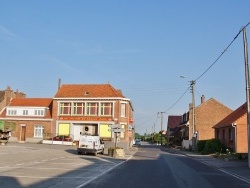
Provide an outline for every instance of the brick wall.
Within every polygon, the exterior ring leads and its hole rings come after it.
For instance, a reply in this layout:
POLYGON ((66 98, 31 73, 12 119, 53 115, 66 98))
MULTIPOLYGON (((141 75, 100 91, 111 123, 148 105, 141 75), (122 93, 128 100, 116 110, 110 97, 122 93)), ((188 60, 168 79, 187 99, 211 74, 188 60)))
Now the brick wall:
MULTIPOLYGON (((11 121, 16 123, 16 130, 11 132, 11 137, 16 138, 17 141, 22 141, 20 140, 21 132, 21 125, 25 125, 26 129, 25 130, 25 139, 27 143, 27 140, 30 140, 34 138, 34 126, 37 125, 42 125, 44 128, 44 133, 50 133, 51 125, 52 125, 50 121, 11 121)), ((42 139, 38 139, 36 140, 41 140, 42 139)), ((33 139, 35 140, 37 139, 33 139)))
MULTIPOLYGON (((225 117, 232 112, 232 110, 212 98, 207 101, 196 107, 195 112, 195 131, 198 131, 198 140, 205 140, 215 138, 214 130, 212 127, 220 121, 225 117)), ((190 125, 192 125, 192 116, 190 116, 190 125)))

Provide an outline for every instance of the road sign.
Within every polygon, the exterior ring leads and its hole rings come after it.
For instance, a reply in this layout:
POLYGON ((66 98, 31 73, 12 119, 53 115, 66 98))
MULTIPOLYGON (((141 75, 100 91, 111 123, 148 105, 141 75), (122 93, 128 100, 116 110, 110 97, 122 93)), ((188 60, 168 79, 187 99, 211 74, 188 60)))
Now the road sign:
POLYGON ((123 127, 119 124, 109 124, 109 127, 112 128, 120 128, 123 127))
POLYGON ((119 133, 121 132, 123 132, 126 131, 122 128, 112 128, 107 130, 110 132, 119 133))
POLYGON ((123 132, 126 131, 122 128, 112 128, 112 132, 117 133, 123 132))
POLYGON ((133 126, 132 128, 132 125, 128 125, 128 130, 132 130, 133 126))

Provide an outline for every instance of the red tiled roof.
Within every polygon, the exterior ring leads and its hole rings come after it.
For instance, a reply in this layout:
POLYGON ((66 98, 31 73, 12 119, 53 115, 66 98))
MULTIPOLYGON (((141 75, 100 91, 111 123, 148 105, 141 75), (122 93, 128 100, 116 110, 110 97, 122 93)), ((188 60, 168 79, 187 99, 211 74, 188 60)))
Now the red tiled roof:
POLYGON ((117 90, 109 84, 65 84, 63 85, 62 85, 54 97, 55 98, 107 98, 112 97, 116 98, 117 97, 121 98, 125 98, 120 90, 117 90))
POLYGON ((242 105, 226 117, 214 126, 213 128, 219 128, 228 126, 235 122, 240 118, 246 114, 247 112, 247 103, 245 103, 242 105))
MULTIPOLYGON (((49 109, 48 111, 47 109, 45 116, 42 118, 50 118, 52 117, 51 113, 52 107, 52 103, 53 99, 51 98, 14 98, 16 99, 12 99, 11 104, 8 106, 19 107, 48 107, 49 109)), ((6 108, 0 115, 0 117, 6 117, 6 108)), ((23 116, 18 116, 19 118, 23 118, 23 116)), ((32 117, 35 118, 41 118, 39 117, 32 117)))
POLYGON ((176 127, 181 123, 182 117, 183 116, 175 116, 172 115, 168 116, 168 128, 171 128, 172 129, 176 127))
POLYGON ((51 98, 15 98, 14 100, 13 98, 9 106, 20 106, 31 107, 29 106, 34 107, 49 107, 51 104, 53 99, 51 98))

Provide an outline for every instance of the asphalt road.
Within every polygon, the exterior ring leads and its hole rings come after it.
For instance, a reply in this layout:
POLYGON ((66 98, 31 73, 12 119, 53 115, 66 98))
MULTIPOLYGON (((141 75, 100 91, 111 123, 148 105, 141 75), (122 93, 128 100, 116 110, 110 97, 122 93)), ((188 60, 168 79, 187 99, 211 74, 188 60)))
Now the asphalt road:
POLYGON ((78 155, 75 146, 44 145, 45 144, 9 144, 6 146, 0 146, 0 187, 9 188, 77 188, 85 187, 90 188, 94 187, 99 188, 150 188, 166 187, 175 188, 186 188, 190 187, 195 188, 238 187, 250 187, 250 184, 197 161, 191 158, 181 154, 167 152, 163 147, 162 151, 160 146, 152 145, 147 145, 143 142, 133 157, 128 160, 124 159, 119 159, 101 155, 96 156, 88 155, 78 155))
POLYGON ((119 164, 123 163, 126 159, 117 159, 107 156, 100 155, 96 156, 88 155, 77 155, 76 146, 45 145, 43 144, 12 144, 10 143, 5 146, 0 146, 0 188, 48 188, 75 188, 83 185, 111 169, 115 168, 119 164))
POLYGON ((234 177, 220 171, 214 168, 201 163, 195 160, 180 154, 169 153, 162 150, 159 146, 143 145, 139 147, 138 152, 128 161, 120 165, 116 168, 91 182, 83 187, 92 188, 92 187, 109 188, 159 188, 163 187, 176 188, 211 188, 238 187, 236 188, 245 187, 250 187, 248 183, 242 181, 234 177))

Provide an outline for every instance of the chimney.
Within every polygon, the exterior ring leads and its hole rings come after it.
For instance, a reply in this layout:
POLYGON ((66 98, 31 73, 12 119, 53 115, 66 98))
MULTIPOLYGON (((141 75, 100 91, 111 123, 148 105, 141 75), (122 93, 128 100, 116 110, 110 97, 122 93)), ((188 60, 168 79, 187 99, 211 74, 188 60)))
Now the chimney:
POLYGON ((5 96, 6 104, 4 105, 8 106, 10 104, 12 96, 12 92, 13 92, 10 87, 11 86, 7 86, 7 89, 5 91, 5 96))
POLYGON ((205 101, 205 96, 203 94, 201 97, 201 103, 202 105, 205 101))
POLYGON ((58 82, 58 91, 60 89, 61 85, 61 79, 59 79, 58 82))

